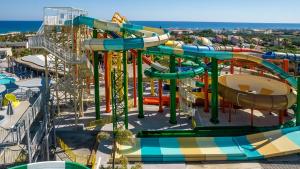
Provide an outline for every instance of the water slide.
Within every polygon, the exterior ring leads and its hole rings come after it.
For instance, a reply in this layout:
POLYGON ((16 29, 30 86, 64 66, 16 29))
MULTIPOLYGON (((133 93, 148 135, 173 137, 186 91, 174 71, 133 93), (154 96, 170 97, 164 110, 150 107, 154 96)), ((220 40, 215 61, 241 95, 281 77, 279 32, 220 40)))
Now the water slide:
POLYGON ((264 59, 288 59, 288 60, 296 62, 297 60, 299 63, 300 59, 300 54, 287 53, 277 52, 266 52, 263 56, 264 59))
MULTIPOLYGON (((158 105, 160 104, 160 100, 159 97, 143 97, 143 103, 149 105, 158 105)), ((162 105, 165 106, 170 106, 170 96, 162 96, 162 105)), ((180 102, 179 101, 179 99, 177 96, 176 98, 176 103, 180 102)))
POLYGON ((128 160, 132 162, 140 161, 145 162, 173 162, 200 161, 223 160, 228 160, 232 161, 239 160, 255 160, 298 153, 300 152, 300 140, 298 139, 300 136, 300 127, 294 127, 292 128, 288 128, 259 133, 240 136, 210 137, 161 137, 139 138, 134 139, 135 144, 124 144, 118 145, 120 152, 127 157, 128 160))
POLYGON ((258 76, 247 74, 237 74, 235 75, 226 75, 220 76, 218 80, 219 82, 219 95, 225 99, 231 102, 235 105, 245 108, 255 108, 255 109, 272 111, 277 110, 285 110, 292 106, 296 101, 296 95, 292 91, 291 87, 287 84, 283 82, 274 79, 258 76))
MULTIPOLYGON (((129 38, 125 39, 121 38, 109 39, 93 39, 85 40, 84 43, 85 48, 93 50, 100 50, 104 51, 113 50, 120 50, 147 49, 145 53, 163 55, 174 55, 178 57, 188 59, 200 64, 199 61, 203 57, 214 58, 221 60, 233 59, 239 59, 251 61, 262 65, 280 76, 279 77, 287 81, 291 86, 296 87, 296 80, 277 66, 258 57, 253 56, 237 52, 254 52, 249 49, 235 48, 228 49, 225 47, 221 49, 220 46, 218 50, 230 50, 234 52, 218 51, 212 46, 185 45, 175 42, 168 42, 169 35, 168 31, 160 29, 134 25, 124 23, 120 24, 103 21, 83 16, 80 16, 74 19, 74 24, 84 24, 94 28, 115 32, 127 31, 136 36, 142 36, 142 38, 129 38), (162 46, 161 44, 165 44, 166 42, 169 46, 162 46), (177 46, 175 47, 168 47, 170 46, 177 46)), ((146 69, 144 73, 151 78, 168 79, 177 79, 192 78, 198 75, 203 75, 205 71, 205 64, 187 71, 171 73, 165 72, 166 69, 146 69)), ((293 104, 293 99, 287 99, 288 101, 287 105, 293 104)), ((146 62, 151 65, 151 61, 146 62)))
MULTIPOLYGON (((158 54, 156 53, 167 55, 174 55, 177 57, 184 57, 188 56, 195 60, 200 59, 205 57, 210 58, 215 58, 220 60, 237 59, 250 61, 261 65, 277 75, 284 80, 286 80, 292 87, 296 88, 297 83, 296 79, 287 73, 283 71, 280 67, 259 57, 253 56, 248 54, 222 51, 217 51, 209 50, 212 48, 205 46, 200 47, 193 45, 186 45, 181 48, 174 48, 166 46, 160 46, 148 48, 146 52, 149 54, 158 54)), ((199 67, 193 70, 184 72, 168 73, 162 73, 154 70, 148 69, 145 70, 145 75, 156 78, 167 79, 188 78, 192 77, 196 74, 200 74, 203 73, 204 69, 203 67, 199 67)))
POLYGON ((10 169, 89 169, 89 168, 81 164, 73 162, 67 161, 47 161, 45 162, 41 162, 26 164, 13 167, 7 168, 10 169))
POLYGON ((12 103, 13 107, 17 107, 20 103, 19 100, 17 100, 16 96, 14 94, 10 93, 8 94, 6 94, 3 101, 3 106, 7 106, 9 103, 10 101, 12 103))
MULTIPOLYGON (((142 55, 142 58, 144 62, 145 63, 149 65, 151 67, 162 72, 168 72, 169 70, 169 68, 162 65, 156 62, 154 62, 149 58, 144 55, 142 55)), ((110 31, 109 30, 109 34, 114 38, 120 38, 120 37, 117 33, 110 31)), ((132 49, 130 49, 130 51, 132 54, 133 55, 136 57, 138 56, 138 54, 136 50, 132 49)))
POLYGON ((163 44, 168 41, 170 35, 167 30, 160 29, 147 27, 124 23, 123 24, 119 24, 106 21, 103 21, 96 19, 84 16, 79 16, 74 19, 73 24, 76 25, 81 25, 83 24, 93 28, 101 29, 107 31, 117 32, 121 32, 125 31, 131 34, 138 36, 138 38, 132 38, 100 39, 95 38, 83 41, 83 44, 86 49, 97 51, 107 51, 111 50, 118 51, 134 49, 142 49, 163 44))
MULTIPOLYGON (((244 160, 259 159, 283 155, 300 152, 300 143, 296 138, 300 137, 299 127, 290 128, 243 136, 229 137, 200 137, 188 138, 184 137, 180 138, 135 138, 135 145, 120 145, 118 146, 122 153, 126 155, 129 161, 183 161, 216 160, 244 160)), ((236 52, 227 52, 214 50, 215 47, 191 45, 183 45, 175 48, 160 45, 167 42, 169 35, 166 31, 159 29, 126 24, 117 24, 86 17, 79 17, 75 19, 77 24, 85 24, 91 27, 110 31, 119 32, 125 30, 130 33, 143 38, 136 38, 124 39, 120 38, 112 39, 91 39, 83 41, 86 49, 106 51, 111 50, 119 51, 121 50, 142 49, 146 49, 146 53, 150 54, 169 55, 173 55, 191 60, 196 62, 205 57, 212 58, 216 58, 220 60, 233 59, 238 59, 251 61, 262 65, 278 75, 282 79, 286 80, 292 87, 296 88, 296 79, 289 75, 277 66, 261 58, 236 52)), ((148 77, 163 79, 172 79, 191 78, 197 75, 203 74, 205 70, 206 66, 200 66, 183 72, 168 73, 157 70, 148 69, 144 72, 148 77)))
POLYGON ((190 48, 191 46, 198 47, 201 49, 217 51, 222 51, 235 52, 252 53, 262 54, 262 52, 257 50, 248 48, 234 47, 230 46, 214 45, 200 45, 196 43, 193 44, 195 45, 186 45, 182 42, 174 41, 170 41, 170 40, 164 45, 176 48, 190 48))

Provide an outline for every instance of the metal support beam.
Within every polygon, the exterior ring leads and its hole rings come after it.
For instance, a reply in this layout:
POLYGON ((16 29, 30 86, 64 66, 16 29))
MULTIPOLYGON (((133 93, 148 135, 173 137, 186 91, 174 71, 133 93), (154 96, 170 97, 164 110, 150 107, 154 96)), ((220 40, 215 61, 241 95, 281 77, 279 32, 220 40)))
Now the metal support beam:
MULTIPOLYGON (((95 97, 94 95, 95 101, 95 106, 96 116, 96 120, 99 120, 100 118, 100 95, 99 86, 100 88, 99 79, 99 69, 98 71, 99 63, 99 58, 98 54, 99 55, 97 51, 95 51, 93 52, 94 56, 94 83, 95 97)), ((94 29, 93 32, 93 38, 97 38, 97 35, 98 33, 96 29, 94 29)))
POLYGON ((44 118, 45 124, 44 122, 45 134, 45 138, 46 154, 46 161, 49 161, 50 157, 49 156, 49 141, 48 136, 49 138, 48 129, 48 116, 49 112, 48 105, 49 93, 50 95, 49 80, 48 78, 49 76, 47 56, 45 56, 45 86, 44 99, 44 118))
POLYGON ((138 61, 138 112, 139 110, 138 117, 140 118, 144 118, 143 103, 143 80, 142 63, 142 51, 140 50, 138 50, 137 63, 138 61))
POLYGON ((211 112, 211 117, 210 121, 215 124, 219 123, 218 116, 218 60, 216 58, 212 58, 212 68, 211 73, 212 73, 211 77, 212 81, 211 84, 212 88, 211 107, 212 105, 211 112))
MULTIPOLYGON (((123 53, 122 59, 123 65, 123 79, 124 95, 124 113, 125 117, 124 120, 125 128, 128 129, 128 78, 127 61, 127 54, 125 49, 122 53, 123 53)), ((125 35, 125 31, 123 31, 123 34, 122 36, 124 39, 125 35)))
POLYGON ((60 102, 59 98, 58 83, 58 79, 59 81, 58 74, 58 59, 59 58, 55 57, 55 77, 56 85, 55 89, 56 95, 56 101, 57 113, 59 116, 60 112, 60 102))
MULTIPOLYGON (((176 79, 171 79, 170 82, 170 118, 169 122, 172 124, 177 124, 176 115, 176 85, 177 87, 176 83, 176 79)), ((171 73, 175 73, 176 72, 176 68, 175 55, 171 55, 170 58, 170 71, 171 73)))

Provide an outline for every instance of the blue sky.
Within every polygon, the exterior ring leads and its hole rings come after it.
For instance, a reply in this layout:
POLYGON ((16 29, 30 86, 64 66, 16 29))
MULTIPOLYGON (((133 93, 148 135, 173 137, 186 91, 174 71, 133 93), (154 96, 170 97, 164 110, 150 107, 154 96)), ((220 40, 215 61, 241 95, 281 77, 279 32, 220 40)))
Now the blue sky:
POLYGON ((300 23, 300 0, 2 0, 0 8, 0 20, 41 20, 43 8, 45 6, 71 6, 88 10, 90 16, 101 19, 110 19, 114 12, 117 11, 131 20, 180 21, 199 21, 248 22, 275 22, 296 23, 300 23))

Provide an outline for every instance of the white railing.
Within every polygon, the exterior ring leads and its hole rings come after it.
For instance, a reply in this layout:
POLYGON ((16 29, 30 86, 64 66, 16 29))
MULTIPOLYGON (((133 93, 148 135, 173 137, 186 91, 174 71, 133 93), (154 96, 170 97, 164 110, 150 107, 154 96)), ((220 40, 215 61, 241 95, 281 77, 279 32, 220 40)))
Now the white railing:
POLYGON ((3 139, 0 139, 0 145, 3 144, 17 144, 22 140, 26 133, 26 127, 32 126, 31 125, 37 116, 41 109, 42 103, 41 105, 42 94, 40 94, 38 98, 36 100, 25 112, 17 122, 15 126, 9 129, 1 128, 0 129, 0 134, 4 137, 0 137, 3 139))
POLYGON ((29 38, 29 47, 32 48, 43 48, 60 59, 68 63, 79 64, 80 64, 80 61, 78 57, 73 53, 69 50, 66 50, 60 47, 46 38, 42 35, 39 35, 29 38))
POLYGON ((42 35, 44 32, 44 22, 43 22, 36 34, 38 35, 42 35))
POLYGON ((18 158, 19 156, 20 158, 20 154, 23 150, 24 151, 21 147, 16 147, 13 149, 9 148, 5 147, 7 148, 0 149, 0 169, 2 165, 3 166, 4 166, 8 164, 12 164, 15 163, 18 158))
POLYGON ((88 70, 93 73, 93 65, 91 64, 89 59, 85 56, 83 56, 80 60, 80 57, 74 53, 69 50, 64 49, 60 47, 46 38, 42 35, 39 35, 29 38, 29 47, 32 48, 43 48, 47 50, 50 53, 69 64, 85 64, 88 70))

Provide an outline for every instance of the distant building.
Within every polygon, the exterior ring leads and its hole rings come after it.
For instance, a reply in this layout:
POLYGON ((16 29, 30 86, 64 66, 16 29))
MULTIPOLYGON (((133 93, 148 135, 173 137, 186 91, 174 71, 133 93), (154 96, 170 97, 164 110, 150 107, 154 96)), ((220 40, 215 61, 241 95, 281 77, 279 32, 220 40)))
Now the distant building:
POLYGON ((180 35, 185 34, 192 34, 195 32, 192 30, 183 30, 179 29, 178 29, 171 30, 172 33, 180 35))
POLYGON ((204 37, 196 37, 193 43, 193 44, 197 45, 212 46, 212 43, 208 38, 204 37))
POLYGON ((227 40, 226 36, 222 35, 216 35, 215 39, 213 40, 217 43, 222 43, 226 38, 227 40))
POLYGON ((0 59, 3 59, 7 57, 8 56, 12 56, 12 49, 10 48, 0 48, 0 59))
POLYGON ((241 36, 235 36, 229 35, 228 39, 229 39, 231 43, 235 45, 241 44, 245 41, 244 40, 241 36))
POLYGON ((11 42, 8 41, 4 42, 0 42, 0 47, 5 48, 5 47, 18 48, 24 48, 22 47, 27 48, 28 48, 28 42, 24 41, 25 42, 11 42))
POLYGON ((283 38, 277 38, 273 41, 273 45, 276 46, 282 46, 283 44, 283 38))
POLYGON ((263 40, 262 40, 259 38, 252 38, 251 40, 251 44, 252 43, 256 45, 260 45, 263 44, 263 40))
POLYGON ((263 34, 272 34, 273 33, 272 29, 265 29, 267 30, 263 29, 254 29, 252 30, 254 33, 263 34))

